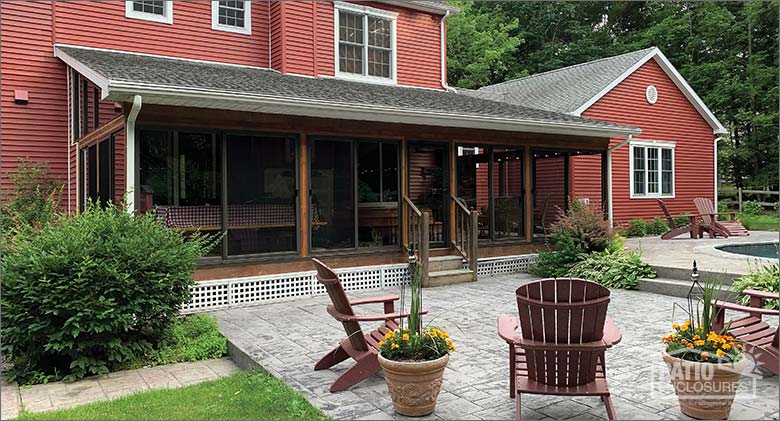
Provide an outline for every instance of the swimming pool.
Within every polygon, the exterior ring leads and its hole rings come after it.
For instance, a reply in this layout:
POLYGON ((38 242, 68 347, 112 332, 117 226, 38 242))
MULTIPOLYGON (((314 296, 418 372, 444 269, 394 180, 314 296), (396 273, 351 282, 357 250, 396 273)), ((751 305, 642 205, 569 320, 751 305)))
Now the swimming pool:
POLYGON ((717 248, 722 251, 732 253, 768 259, 778 259, 780 256, 778 253, 778 242, 773 242, 771 243, 738 244, 718 246, 717 248))

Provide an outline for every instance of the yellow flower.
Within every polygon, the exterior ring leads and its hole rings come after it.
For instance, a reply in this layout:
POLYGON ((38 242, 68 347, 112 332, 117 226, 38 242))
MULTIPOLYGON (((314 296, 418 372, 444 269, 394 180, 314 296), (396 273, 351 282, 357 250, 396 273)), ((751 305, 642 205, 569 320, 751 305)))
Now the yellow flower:
POLYGON ((440 334, 441 337, 445 339, 449 337, 449 336, 445 331, 441 331, 440 334))
POLYGON ((689 349, 693 349, 694 347, 694 345, 690 343, 688 343, 687 346, 689 349))
POLYGON ((675 323, 673 323, 672 326, 672 328, 676 330, 679 329, 679 325, 675 323))
POLYGON ((722 357, 726 354, 723 350, 719 349, 716 351, 716 355, 720 356, 718 357, 722 357))
POLYGON ((399 348, 399 345, 395 343, 392 343, 391 345, 391 349, 395 349, 399 348))
POLYGON ((689 326, 691 325, 691 320, 686 320, 684 324, 684 325, 689 326))
POLYGON ((452 342, 453 343, 451 339, 446 339, 446 342, 445 340, 446 345, 451 346, 452 346, 452 342))
POLYGON ((728 343, 724 343, 721 347, 722 349, 726 350, 730 349, 732 345, 728 343))
POLYGON ((703 340, 695 340, 694 343, 695 346, 703 346, 705 343, 705 341, 703 340))
POLYGON ((387 332, 384 336, 385 339, 391 339, 393 336, 393 332, 391 331, 389 332, 387 332))
POLYGON ((385 343, 385 342, 386 341, 382 340, 378 342, 379 347, 383 347, 385 343))
POLYGON ((694 335, 693 338, 695 340, 699 340, 701 339, 700 335, 696 334, 698 335, 694 335))
POLYGON ((711 356, 710 355, 707 351, 701 353, 701 357, 706 360, 707 359, 711 356))
POLYGON ((449 347, 449 351, 453 352, 454 351, 456 350, 456 347, 451 345, 449 347))
POLYGON ((402 340, 407 341, 408 341, 410 337, 409 334, 405 333, 402 336, 402 340))
POLYGON ((680 327, 680 331, 687 331, 689 327, 689 324, 687 323, 685 324, 684 325, 680 327))

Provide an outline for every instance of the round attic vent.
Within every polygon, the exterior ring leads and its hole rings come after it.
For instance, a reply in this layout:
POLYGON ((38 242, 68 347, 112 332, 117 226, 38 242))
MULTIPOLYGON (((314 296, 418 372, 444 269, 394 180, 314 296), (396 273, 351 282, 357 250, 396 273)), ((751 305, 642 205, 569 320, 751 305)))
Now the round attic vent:
POLYGON ((657 102, 658 96, 658 92, 655 86, 653 85, 649 85, 646 89, 646 99, 649 104, 654 104, 657 102))

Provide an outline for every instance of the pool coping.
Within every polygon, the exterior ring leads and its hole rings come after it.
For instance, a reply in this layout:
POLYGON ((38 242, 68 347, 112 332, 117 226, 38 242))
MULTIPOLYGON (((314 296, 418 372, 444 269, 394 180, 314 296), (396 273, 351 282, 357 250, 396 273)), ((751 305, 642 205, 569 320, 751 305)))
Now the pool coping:
POLYGON ((779 259, 768 258, 730 252, 724 251, 720 249, 721 247, 736 246, 756 246, 774 244, 778 244, 778 241, 761 241, 757 242, 745 242, 725 244, 695 246, 693 250, 712 256, 732 260, 737 260, 757 263, 763 265, 777 263, 779 259))

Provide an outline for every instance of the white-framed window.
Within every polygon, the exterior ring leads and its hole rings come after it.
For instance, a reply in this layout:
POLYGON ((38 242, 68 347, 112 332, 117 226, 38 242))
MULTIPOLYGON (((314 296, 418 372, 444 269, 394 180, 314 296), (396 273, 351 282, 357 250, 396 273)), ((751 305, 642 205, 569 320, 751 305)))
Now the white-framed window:
POLYGON ((336 73, 337 77, 384 83, 396 83, 396 23, 397 13, 371 7, 348 3, 335 2, 334 13, 335 57, 336 73))
POLYGON ((173 0, 126 0, 126 18, 140 19, 169 24, 173 23, 173 0))
POLYGON ((671 142, 649 141, 631 141, 630 146, 630 198, 673 198, 675 193, 674 182, 674 157, 675 143, 671 142))
POLYGON ((226 1, 220 0, 216 0, 212 2, 212 29, 245 34, 251 34, 251 1, 247 0, 232 0, 226 1))
POLYGON ((458 146, 457 149, 457 156, 475 155, 478 154, 478 148, 476 147, 466 147, 458 146))

